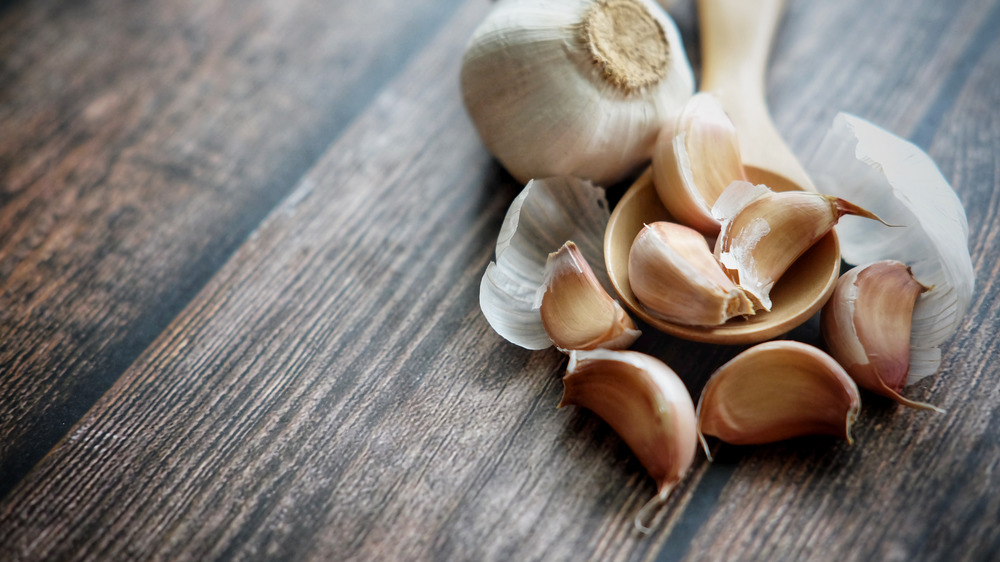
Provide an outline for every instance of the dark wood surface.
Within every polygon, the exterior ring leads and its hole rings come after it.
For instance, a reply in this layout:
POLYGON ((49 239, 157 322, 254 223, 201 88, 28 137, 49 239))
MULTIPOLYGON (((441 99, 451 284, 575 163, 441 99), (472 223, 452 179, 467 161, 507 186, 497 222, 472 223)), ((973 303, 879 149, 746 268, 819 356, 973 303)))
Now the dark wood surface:
MULTIPOLYGON (((941 372, 907 393, 948 409, 944 415, 905 409, 866 393, 853 447, 826 439, 804 439, 763 447, 718 446, 714 464, 699 455, 692 471, 657 517, 650 537, 635 533, 631 519, 655 488, 623 442, 596 416, 573 408, 557 409, 566 357, 553 350, 528 353, 492 332, 478 310, 478 287, 507 207, 520 188, 483 149, 460 103, 457 74, 464 43, 491 5, 486 0, 200 1, 0 1, 0 559, 323 559, 898 560, 985 560, 1000 557, 1000 370, 997 366, 1000 143, 1000 4, 990 1, 791 2, 777 38, 767 87, 777 126, 802 158, 812 155, 836 111, 850 111, 914 141, 933 156, 967 208, 977 286, 970 314, 945 349, 941 372)), ((741 349, 682 342, 647 330, 635 347, 667 360, 696 395, 710 372, 741 349)), ((697 70, 697 13, 681 0, 673 11, 697 70)), ((815 323, 790 336, 816 342, 815 323)))

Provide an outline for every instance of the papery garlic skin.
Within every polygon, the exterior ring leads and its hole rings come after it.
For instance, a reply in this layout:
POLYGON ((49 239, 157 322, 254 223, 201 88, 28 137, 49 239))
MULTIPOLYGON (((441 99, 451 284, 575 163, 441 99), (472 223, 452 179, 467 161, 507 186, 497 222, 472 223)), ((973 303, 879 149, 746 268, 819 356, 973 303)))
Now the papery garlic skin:
POLYGON ((718 100, 710 92, 698 92, 686 103, 677 119, 662 129, 653 154, 652 166, 654 185, 663 205, 677 221, 712 237, 718 236, 721 224, 712 214, 711 209, 720 195, 733 181, 746 180, 736 129, 718 100))
POLYGON ((630 251, 628 265, 630 286, 637 299, 652 315, 667 321, 685 325, 704 326, 719 325, 734 317, 754 314, 754 307, 744 292, 729 279, 713 256, 706 240, 697 230, 678 224, 660 221, 645 226, 636 237, 630 251))
POLYGON ((822 333, 830 353, 860 386, 914 408, 940 410, 928 404, 907 399, 900 394, 906 382, 909 370, 911 322, 915 303, 919 296, 930 289, 914 279, 911 269, 901 262, 891 259, 855 267, 841 276, 832 296, 823 309, 821 319, 822 333))
POLYGON ((881 221, 877 216, 843 199, 818 193, 799 191, 775 192, 765 186, 737 180, 726 189, 713 206, 713 215, 721 222, 721 230, 713 252, 729 277, 747 292, 757 309, 771 310, 770 291, 790 265, 831 230, 843 215, 850 214, 881 221))
POLYGON ((608 349, 627 349, 641 334, 628 315, 617 301, 613 299, 601 285, 590 266, 576 245, 570 241, 549 256, 546 266, 545 279, 539 291, 539 309, 543 326, 556 347, 562 350, 588 350, 600 347, 608 349))
POLYGON ((856 116, 840 112, 811 161, 810 172, 821 191, 849 199, 877 213, 888 222, 901 227, 875 233, 871 225, 859 220, 837 226, 844 260, 857 265, 891 258, 908 264, 918 280, 935 289, 918 299, 914 308, 910 342, 910 367, 907 385, 937 372, 941 359, 939 346, 957 330, 970 306, 975 277, 968 245, 969 227, 963 204, 931 158, 920 148, 856 116))
POLYGON ((538 292, 545 279, 545 269, 549 254, 557 250, 567 240, 573 240, 588 263, 592 264, 594 274, 606 291, 612 290, 604 265, 603 252, 603 238, 609 215, 609 210, 604 190, 586 181, 566 177, 530 181, 514 200, 508 210, 498 236, 494 262, 489 264, 480 285, 480 307, 491 327, 500 335, 514 344, 533 350, 549 348, 552 343, 542 323, 538 304, 538 292))
POLYGON ((576 405, 591 410, 606 422, 620 435, 656 482, 660 496, 665 497, 674 485, 681 480, 691 466, 697 446, 694 405, 687 388, 673 370, 656 358, 635 351, 615 351, 599 349, 591 351, 572 351, 564 379, 564 393, 559 406, 576 405))
POLYGON ((462 61, 461 82, 464 104, 485 145, 514 177, 524 182, 532 178, 571 175, 608 186, 649 160, 660 129, 693 93, 694 79, 676 25, 660 6, 648 0, 506 0, 499 2, 473 34, 462 61))
POLYGON ((709 454, 704 435, 712 435, 730 444, 764 444, 807 435, 834 435, 852 442, 850 430, 860 411, 860 397, 856 384, 837 361, 816 347, 793 341, 773 341, 756 345, 741 353, 718 369, 708 381, 699 400, 697 428, 705 450, 709 454))

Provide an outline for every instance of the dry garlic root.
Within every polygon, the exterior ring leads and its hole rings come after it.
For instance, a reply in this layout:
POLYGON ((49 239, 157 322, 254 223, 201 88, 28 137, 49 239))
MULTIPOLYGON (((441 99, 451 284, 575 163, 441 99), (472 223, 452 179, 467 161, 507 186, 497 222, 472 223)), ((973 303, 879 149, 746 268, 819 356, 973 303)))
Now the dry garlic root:
POLYGON ((754 307, 744 292, 727 277, 713 256, 705 239, 698 231, 676 223, 657 222, 645 226, 636 237, 630 250, 628 266, 630 285, 636 297, 650 313, 667 321, 688 325, 719 325, 734 317, 754 314, 754 307))
POLYGON ((461 85, 465 106, 485 145, 513 176, 524 183, 533 178, 567 175, 588 179, 602 185, 613 183, 649 160, 660 128, 676 116, 684 102, 693 95, 694 78, 676 25, 660 6, 649 0, 506 0, 499 2, 473 34, 462 61, 461 85))
POLYGON ((738 355, 718 369, 710 378, 700 397, 697 410, 697 431, 707 455, 712 459, 704 435, 711 435, 731 444, 765 444, 805 435, 826 434, 842 437, 852 443, 850 430, 859 413, 860 397, 856 384, 837 361, 817 348, 795 341, 773 341, 756 345, 738 355))
POLYGON ((650 532, 642 523, 645 510, 666 501, 673 487, 684 477, 691 466, 697 446, 695 410, 690 394, 678 376, 662 361, 638 352, 597 349, 592 351, 572 351, 564 379, 564 393, 559 406, 576 405, 593 411, 613 428, 628 445, 657 484, 658 494, 636 515, 635 524, 641 532, 650 532))
POLYGON ((887 260, 856 267, 841 276, 833 295, 823 309, 821 320, 822 333, 831 355, 841 363, 859 386, 914 408, 943 411, 932 405, 907 399, 900 395, 909 373, 911 326, 914 306, 919 296, 931 289, 915 280, 910 268, 898 261, 887 260))

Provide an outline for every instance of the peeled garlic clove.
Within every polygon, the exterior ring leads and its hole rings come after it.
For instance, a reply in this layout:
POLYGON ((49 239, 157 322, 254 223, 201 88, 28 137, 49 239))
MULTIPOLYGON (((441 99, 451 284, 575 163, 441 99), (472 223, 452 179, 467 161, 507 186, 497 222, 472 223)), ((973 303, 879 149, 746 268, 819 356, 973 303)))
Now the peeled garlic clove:
POLYGON ((877 216, 843 199, 818 193, 799 191, 775 192, 764 186, 741 181, 732 183, 719 198, 713 208, 713 214, 721 223, 721 231, 713 251, 729 277, 747 292, 756 307, 771 310, 770 290, 792 263, 816 242, 830 231, 844 214, 856 215, 881 221, 877 216))
POLYGON ((598 347, 610 349, 624 349, 630 346, 641 334, 622 307, 603 288, 577 246, 572 242, 567 242, 559 250, 549 256, 546 268, 546 278, 541 289, 540 306, 541 320, 548 335, 556 346, 563 350, 590 350, 598 347))
POLYGON ((703 436, 712 435, 730 444, 763 444, 805 435, 826 434, 842 437, 853 443, 850 429, 859 412, 860 399, 857 387, 845 370, 831 357, 817 348, 795 341, 773 341, 757 345, 739 354, 716 371, 705 386, 698 405, 698 433, 708 455, 708 448, 703 436))
POLYGON ((856 116, 843 113, 837 115, 811 163, 810 173, 821 191, 849 199, 877 213, 897 228, 874 232, 868 221, 846 221, 837 227, 844 259, 853 265, 888 259, 898 260, 909 265, 917 279, 935 289, 918 299, 914 308, 910 346, 910 365, 907 385, 937 372, 941 359, 940 346, 958 329, 970 306, 974 285, 975 275, 968 246, 969 226, 962 202, 929 155, 915 145, 856 116))
POLYGON ((549 253, 556 251, 567 240, 574 240, 586 260, 594 267, 593 272, 606 290, 612 290, 604 268, 603 237, 609 216, 608 205, 603 189, 583 180, 564 177, 530 181, 513 201, 501 227, 496 246, 496 260, 487 267, 480 286, 480 305, 484 316, 495 331, 510 342, 528 349, 544 349, 553 345, 542 323, 538 303, 538 292, 545 279, 545 269, 549 253))
MULTIPOLYGON (((592 351, 572 351, 564 379, 564 393, 559 406, 574 405, 590 409, 611 426, 628 445, 657 484, 658 494, 653 501, 664 501, 675 484, 681 480, 691 466, 697 446, 694 406, 688 391, 678 376, 662 361, 638 352, 596 349, 592 351)), ((641 525, 642 510, 636 519, 636 526, 641 530, 649 531, 641 525)))
POLYGON ((709 236, 717 236, 720 229, 720 222, 713 217, 711 209, 720 195, 733 181, 746 180, 735 127, 718 100, 710 93, 702 92, 694 95, 686 104, 673 125, 665 127, 661 132, 654 150, 652 163, 654 186, 664 206, 677 221, 692 227, 709 236))
POLYGON ((461 82, 464 104, 485 145, 513 176, 524 182, 532 178, 567 175, 585 178, 604 185, 616 182, 650 159, 659 130, 679 112, 681 105, 693 94, 694 80, 677 27, 661 7, 648 0, 506 0, 497 3, 473 34, 462 61, 461 82))
POLYGON ((910 268, 898 261, 886 260, 853 268, 840 278, 831 298, 823 308, 821 320, 821 329, 830 352, 860 386, 914 408, 940 410, 931 405, 906 399, 899 394, 905 386, 910 362, 910 342, 913 308, 919 296, 929 290, 915 279, 910 268))
POLYGON ((670 222, 657 222, 645 226, 635 238, 629 256, 629 281, 633 292, 642 305, 652 314, 665 320, 679 324, 708 326, 721 324, 735 316, 752 315, 754 311, 752 304, 743 291, 729 279, 713 256, 704 237, 694 229, 670 222))

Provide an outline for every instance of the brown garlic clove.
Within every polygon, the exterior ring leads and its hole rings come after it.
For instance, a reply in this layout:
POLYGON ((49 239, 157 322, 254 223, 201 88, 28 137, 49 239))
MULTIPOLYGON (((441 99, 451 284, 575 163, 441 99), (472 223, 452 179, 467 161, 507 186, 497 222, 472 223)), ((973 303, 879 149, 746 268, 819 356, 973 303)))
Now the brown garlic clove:
POLYGON ((907 399, 899 394, 906 384, 910 361, 910 338, 913 309, 918 297, 930 289, 915 280, 909 267, 899 261, 885 260, 853 268, 841 276, 831 298, 823 308, 821 319, 821 329, 831 355, 841 363, 859 386, 888 397, 909 407, 943 411, 932 405, 907 399))
POLYGON ((641 334, 621 305, 606 292, 577 246, 572 242, 567 242, 556 252, 549 255, 546 265, 545 281, 542 287, 543 293, 539 307, 541 319, 546 332, 557 347, 563 350, 604 348, 615 349, 624 349, 630 346, 641 334))
POLYGON ((755 308, 771 309, 770 290, 792 263, 816 242, 830 231, 844 214, 856 215, 884 222, 874 214, 842 199, 817 193, 800 191, 775 192, 762 185, 754 185, 747 182, 733 182, 720 197, 713 208, 713 213, 723 224, 714 249, 715 255, 730 278, 744 289, 754 302, 755 308))
MULTIPOLYGON (((664 502, 675 484, 684 477, 692 463, 697 446, 695 411, 689 392, 678 376, 662 361, 638 352, 597 349, 592 351, 571 351, 566 375, 563 379, 564 393, 559 406, 576 405, 593 411, 613 428, 628 445, 657 484, 658 494, 651 502, 664 502)), ((644 508, 636 517, 636 526, 641 530, 649 531, 641 524, 644 508)))
POLYGON ((719 235, 720 223, 712 214, 711 209, 718 197, 733 181, 746 180, 735 127, 718 100, 711 93, 701 92, 696 94, 687 102, 674 123, 665 127, 660 133, 653 154, 652 166, 654 185, 664 206, 676 220, 712 237, 719 235))
POLYGON ((763 444, 805 435, 826 434, 842 437, 853 443, 850 429, 860 410, 860 394, 853 380, 834 359, 816 347, 793 341, 773 341, 757 345, 739 354, 716 371, 705 386, 698 404, 698 433, 706 452, 710 456, 704 435, 712 435, 730 444, 763 444))
POLYGON ((754 314, 754 309, 746 294, 727 277, 712 254, 704 237, 694 229, 672 222, 657 222, 645 226, 636 237, 631 248, 628 262, 630 287, 637 298, 650 313, 667 321, 685 325, 710 326, 722 324, 732 317, 754 314))

